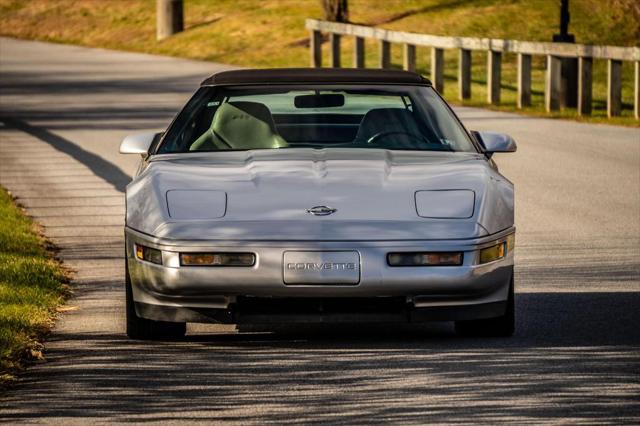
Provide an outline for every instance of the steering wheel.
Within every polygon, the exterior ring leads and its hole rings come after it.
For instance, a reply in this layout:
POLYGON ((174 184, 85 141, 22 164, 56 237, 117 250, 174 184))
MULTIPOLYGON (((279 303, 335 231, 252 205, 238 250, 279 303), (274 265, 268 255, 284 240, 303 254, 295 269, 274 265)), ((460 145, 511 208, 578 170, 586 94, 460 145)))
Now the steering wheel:
POLYGON ((377 133, 372 136, 367 140, 367 144, 377 144, 382 139, 389 136, 396 135, 404 135, 409 137, 422 143, 424 143, 425 139, 423 136, 408 132, 400 131, 382 131, 377 133))

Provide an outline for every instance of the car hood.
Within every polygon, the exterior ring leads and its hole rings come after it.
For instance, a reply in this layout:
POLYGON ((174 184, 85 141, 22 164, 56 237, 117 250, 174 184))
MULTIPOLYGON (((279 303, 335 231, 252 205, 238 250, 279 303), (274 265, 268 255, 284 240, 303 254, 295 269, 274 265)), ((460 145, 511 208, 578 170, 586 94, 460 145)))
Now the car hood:
POLYGON ((282 149, 232 152, 174 154, 154 156, 144 170, 127 188, 127 226, 137 230, 161 238, 181 240, 295 240, 299 241, 376 240, 416 240, 477 238, 500 231, 513 225, 513 185, 493 169, 482 155, 473 153, 409 152, 368 149, 282 149), (440 197, 428 198, 420 203, 446 213, 434 217, 420 217, 416 205, 419 190, 428 195, 442 191, 471 196, 469 215, 446 214, 450 202, 440 197), (337 210, 332 214, 318 217, 306 211, 317 206, 326 206, 337 210))

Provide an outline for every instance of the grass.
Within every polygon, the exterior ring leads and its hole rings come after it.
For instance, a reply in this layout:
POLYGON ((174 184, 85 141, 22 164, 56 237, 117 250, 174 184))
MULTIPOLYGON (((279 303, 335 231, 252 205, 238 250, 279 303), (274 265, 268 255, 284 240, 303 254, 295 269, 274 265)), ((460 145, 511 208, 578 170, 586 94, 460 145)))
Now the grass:
POLYGON ((67 293, 66 275, 60 264, 52 257, 47 247, 47 242, 42 238, 34 224, 14 203, 10 196, 4 189, 0 188, 0 388, 13 381, 15 372, 22 368, 26 362, 42 359, 42 346, 39 340, 51 328, 57 307, 62 303, 67 293))
MULTIPOLYGON (((155 41, 155 0, 55 0, 0 0, 1 35, 184 57, 254 67, 308 66, 309 58, 304 18, 322 18, 320 0, 185 0, 185 31, 163 41, 155 41)), ((420 33, 505 38, 540 41, 550 41, 558 26, 559 2, 554 0, 349 0, 350 20, 355 23, 420 33)), ((571 0, 571 32, 575 34, 577 42, 629 46, 640 46, 640 6, 636 0, 571 0)), ((609 120, 606 116, 606 62, 594 61, 593 117, 576 117, 575 110, 560 111, 550 116, 624 125, 640 126, 633 116, 633 63, 623 63, 623 116, 609 120)), ((457 101, 457 52, 447 50, 444 97, 454 103, 486 107, 486 55, 480 51, 473 54, 472 84, 472 99, 464 102, 457 101)), ((516 55, 506 55, 503 59, 502 102, 499 110, 516 111, 516 55)), ((544 58, 534 56, 533 87, 533 105, 522 113, 548 116, 544 110, 544 58)), ((429 62, 429 48, 418 48, 418 70, 428 76, 429 62)), ((367 67, 375 67, 377 63, 377 45, 368 41, 366 60, 367 67)), ((343 44, 343 64, 351 64, 352 43, 346 39, 343 44)), ((401 67, 401 45, 392 45, 393 66, 401 67)), ((325 43, 323 56, 328 59, 328 47, 325 43)))

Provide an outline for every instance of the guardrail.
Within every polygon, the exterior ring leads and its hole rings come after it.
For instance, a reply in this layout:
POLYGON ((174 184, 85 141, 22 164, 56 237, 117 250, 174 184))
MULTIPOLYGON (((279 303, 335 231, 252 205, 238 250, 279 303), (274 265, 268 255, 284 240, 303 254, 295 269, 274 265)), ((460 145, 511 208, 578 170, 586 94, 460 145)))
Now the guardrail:
POLYGON ((500 103, 500 93, 502 53, 509 52, 517 54, 517 107, 521 108, 531 105, 531 58, 535 55, 544 55, 547 59, 545 85, 545 108, 550 112, 561 108, 561 58, 576 58, 578 62, 577 109, 579 115, 589 115, 592 109, 592 69, 593 59, 608 60, 607 93, 607 112, 609 117, 620 115, 622 108, 622 61, 635 62, 634 114, 636 119, 640 119, 640 47, 601 46, 567 43, 535 42, 484 38, 439 36, 396 31, 357 25, 306 19, 306 29, 310 30, 310 54, 312 67, 322 67, 322 33, 328 33, 330 44, 330 66, 340 68, 341 36, 354 37, 354 67, 364 67, 365 39, 373 39, 379 41, 379 68, 387 68, 391 66, 390 44, 395 43, 404 44, 403 65, 405 70, 416 71, 416 46, 432 47, 430 78, 436 90, 442 92, 444 87, 444 49, 459 49, 458 82, 459 99, 463 100, 471 98, 471 50, 487 51, 487 102, 496 105, 500 103))

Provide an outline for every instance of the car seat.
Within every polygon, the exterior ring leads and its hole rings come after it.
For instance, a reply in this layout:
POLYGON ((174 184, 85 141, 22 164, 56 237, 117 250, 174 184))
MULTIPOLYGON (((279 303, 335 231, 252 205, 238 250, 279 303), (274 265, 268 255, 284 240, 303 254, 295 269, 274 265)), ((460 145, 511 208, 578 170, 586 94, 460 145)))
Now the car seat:
MULTIPOLYGON (((364 115, 354 141, 362 142, 366 142, 372 137, 380 133, 390 133, 397 132, 421 135, 421 131, 410 110, 399 108, 378 108, 370 110, 364 115)), ((405 140, 407 137, 399 133, 395 139, 405 140)))
POLYGON ((253 102, 240 101, 223 103, 214 114, 210 128, 191 144, 189 151, 241 150, 258 149, 283 148, 288 146, 287 142, 277 134, 274 121, 270 111, 267 106, 261 103, 253 102))

